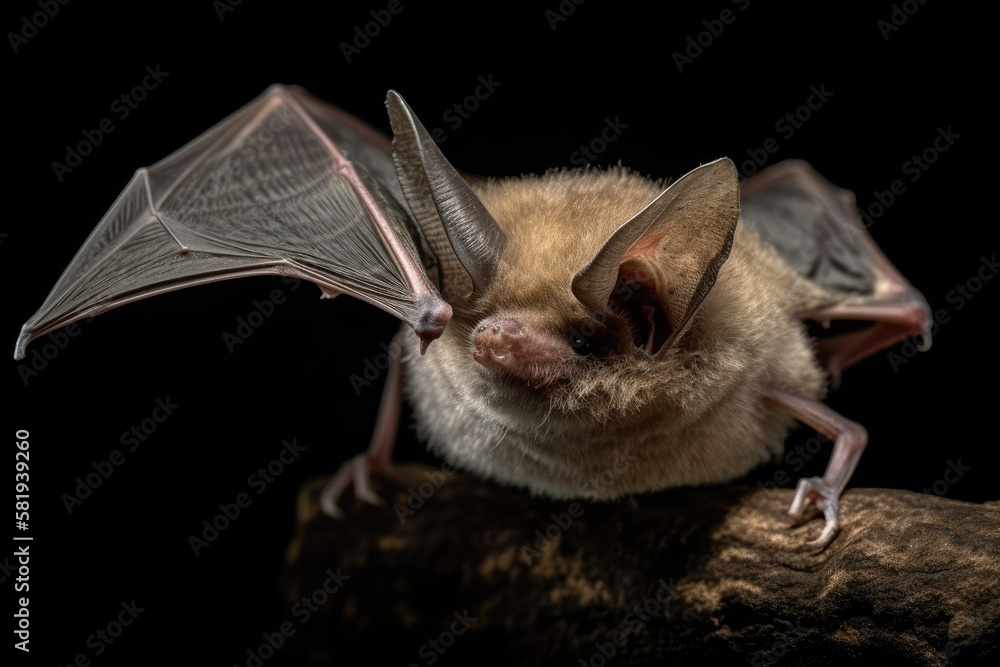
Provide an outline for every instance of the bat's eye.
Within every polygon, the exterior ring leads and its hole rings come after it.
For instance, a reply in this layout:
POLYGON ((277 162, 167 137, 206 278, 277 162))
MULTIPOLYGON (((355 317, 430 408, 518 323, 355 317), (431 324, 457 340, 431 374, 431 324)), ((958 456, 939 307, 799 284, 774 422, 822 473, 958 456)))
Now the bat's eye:
POLYGON ((572 332, 569 337, 569 344, 578 355, 585 356, 593 353, 590 342, 587 338, 576 332, 572 332))
POLYGON ((570 328, 567 339, 569 345, 577 355, 584 357, 591 357, 599 359, 614 354, 616 336, 602 325, 591 321, 584 321, 570 328))

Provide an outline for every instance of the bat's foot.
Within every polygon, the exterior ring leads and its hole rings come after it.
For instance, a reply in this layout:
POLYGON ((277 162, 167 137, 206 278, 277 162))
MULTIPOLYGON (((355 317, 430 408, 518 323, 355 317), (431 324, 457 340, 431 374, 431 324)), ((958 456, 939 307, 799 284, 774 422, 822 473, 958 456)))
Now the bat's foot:
POLYGON ((382 506, 386 503, 371 489, 369 480, 371 472, 379 472, 384 468, 370 458, 369 454, 361 454, 346 461, 327 483, 321 492, 319 497, 320 505, 325 514, 333 518, 342 519, 344 515, 337 502, 349 486, 353 483, 355 495, 358 499, 370 504, 382 506))
POLYGON ((808 546, 823 549, 830 543, 839 531, 840 527, 839 516, 839 492, 821 477, 802 478, 798 483, 795 497, 788 513, 798 524, 802 521, 805 509, 809 505, 813 505, 823 513, 826 520, 824 528, 817 538, 807 543, 808 546))

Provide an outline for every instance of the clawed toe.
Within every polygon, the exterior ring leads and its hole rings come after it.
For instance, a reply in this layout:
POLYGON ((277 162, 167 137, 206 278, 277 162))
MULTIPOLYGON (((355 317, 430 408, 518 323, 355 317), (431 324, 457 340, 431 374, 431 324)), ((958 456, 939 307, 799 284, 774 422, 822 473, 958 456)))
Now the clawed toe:
POLYGON ((802 523, 806 507, 812 505, 824 513, 825 523, 823 530, 817 538, 808 542, 807 546, 823 548, 829 544, 839 531, 839 504, 838 495, 822 477, 802 478, 797 485, 796 494, 788 513, 794 520, 796 526, 802 523))
POLYGON ((370 475, 373 471, 370 465, 368 455, 361 454, 345 462, 341 467, 330 479, 321 491, 319 499, 320 506, 326 515, 338 519, 344 519, 343 510, 338 506, 338 501, 353 481, 355 498, 373 505, 382 505, 386 503, 370 487, 370 475))

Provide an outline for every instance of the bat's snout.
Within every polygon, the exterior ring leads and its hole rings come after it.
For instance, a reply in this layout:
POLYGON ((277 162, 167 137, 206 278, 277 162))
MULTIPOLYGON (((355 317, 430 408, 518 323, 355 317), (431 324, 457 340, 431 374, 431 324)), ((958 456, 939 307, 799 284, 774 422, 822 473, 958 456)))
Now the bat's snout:
POLYGON ((475 349, 473 356, 476 361, 485 367, 489 368, 502 363, 515 353, 515 348, 519 347, 519 341, 524 337, 525 327, 518 321, 514 319, 501 319, 489 318, 476 327, 474 339, 475 349))
POLYGON ((545 331, 537 331, 519 320, 511 318, 487 318, 476 327, 473 339, 475 347, 473 358, 485 368, 500 370, 537 388, 550 383, 560 377, 564 364, 573 353, 565 340, 545 331))

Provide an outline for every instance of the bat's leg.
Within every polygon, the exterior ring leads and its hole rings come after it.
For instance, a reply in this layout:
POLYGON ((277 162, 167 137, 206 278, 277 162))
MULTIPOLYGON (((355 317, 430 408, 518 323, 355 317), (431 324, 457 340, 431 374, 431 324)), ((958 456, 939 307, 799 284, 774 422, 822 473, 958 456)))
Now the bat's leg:
POLYGON ((401 355, 390 355, 390 362, 372 438, 369 448, 366 452, 346 461, 327 483, 320 495, 320 505, 326 514, 335 518, 342 518, 343 514, 336 502, 353 481, 356 496, 360 499, 375 505, 381 505, 385 502, 371 490, 369 483, 369 474, 381 472, 390 466, 393 447, 401 414, 402 398, 402 368, 401 355))
POLYGON ((797 520, 802 518, 806 506, 811 503, 824 513, 826 524, 819 537, 808 543, 812 546, 826 547, 839 530, 839 497, 854 471, 867 442, 867 433, 863 426, 844 417, 818 401, 776 391, 771 391, 768 398, 797 419, 810 426, 834 442, 834 449, 823 477, 803 478, 798 483, 795 497, 788 514, 797 520))

